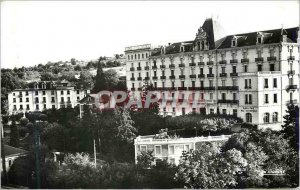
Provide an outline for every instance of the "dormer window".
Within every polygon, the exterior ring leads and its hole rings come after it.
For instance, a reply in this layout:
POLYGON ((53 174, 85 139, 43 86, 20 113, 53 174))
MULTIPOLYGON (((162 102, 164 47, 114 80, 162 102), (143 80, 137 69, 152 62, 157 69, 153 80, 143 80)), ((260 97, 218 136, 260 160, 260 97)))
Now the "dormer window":
POLYGON ((161 50, 161 54, 165 54, 165 47, 162 47, 161 50))
POLYGON ((180 52, 184 52, 184 46, 181 46, 180 48, 180 52))
POLYGON ((262 42, 262 38, 260 37, 258 37, 257 41, 260 45, 262 42))
POLYGON ((237 37, 234 36, 232 40, 232 47, 236 47, 237 45, 237 37))
POLYGON ((258 32, 257 35, 257 40, 256 44, 263 44, 263 41, 264 35, 269 35, 266 33, 264 34, 260 32, 258 32))

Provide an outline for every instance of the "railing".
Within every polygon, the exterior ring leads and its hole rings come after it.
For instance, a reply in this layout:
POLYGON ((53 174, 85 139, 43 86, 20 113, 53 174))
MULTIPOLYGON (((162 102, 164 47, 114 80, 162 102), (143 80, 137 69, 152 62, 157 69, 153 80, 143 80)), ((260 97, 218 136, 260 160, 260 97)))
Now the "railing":
POLYGON ((230 73, 230 76, 233 77, 238 77, 238 73, 230 73))
POLYGON ((152 69, 157 69, 157 66, 152 66, 152 69))
POLYGON ((236 63, 238 63, 238 60, 237 59, 234 59, 230 60, 230 62, 231 64, 236 63))
POLYGON ((160 76, 160 79, 166 79, 166 76, 160 76))
POLYGON ((187 90, 187 87, 178 87, 178 90, 187 90))
POLYGON ((60 104, 65 104, 65 102, 63 101, 61 101, 60 104))
POLYGON ((252 89, 252 86, 246 86, 243 88, 248 89, 252 89))
POLYGON ((190 78, 196 78, 196 77, 195 73, 194 75, 190 75, 190 78))
POLYGON ((223 60, 219 61, 219 64, 226 64, 228 62, 226 60, 223 60))
POLYGON ((297 85, 288 85, 286 90, 293 90, 297 89, 297 85))
POLYGON ((288 62, 289 61, 295 60, 295 56, 288 56, 287 60, 288 58, 288 62))
POLYGON ((215 87, 204 87, 204 90, 215 90, 215 87))
POLYGON ((227 77, 227 73, 220 73, 220 77, 227 77))
POLYGON ((185 75, 179 75, 179 79, 185 79, 185 75))
POLYGON ((296 99, 292 100, 286 101, 286 105, 293 104, 297 104, 297 100, 296 99))
POLYGON ((237 104, 240 102, 237 100, 218 100, 218 103, 226 103, 233 104, 237 104))
POLYGON ((132 66, 130 69, 130 71, 134 71, 135 70, 132 66))
POLYGON ((206 64, 203 62, 198 62, 198 66, 204 66, 206 64))
POLYGON ((150 77, 145 77, 144 80, 150 80, 150 77))
POLYGON ((135 81, 135 78, 133 77, 130 78, 131 81, 135 81))
POLYGON ((208 79, 209 78, 214 77, 214 74, 207 74, 208 79))
POLYGON ((135 88, 131 88, 132 91, 135 91, 135 88))
POLYGON ((141 67, 137 67, 137 70, 140 71, 141 69, 141 67))
POLYGON ((170 77, 169 75, 169 79, 175 79, 176 78, 175 75, 171 75, 170 77))
POLYGON ((149 66, 145 66, 144 68, 145 70, 149 70, 149 66))
POLYGON ((55 101, 51 100, 51 103, 55 103, 55 101))
POLYGON ((288 75, 294 75, 295 74, 295 70, 289 70, 288 73, 288 75))
POLYGON ((160 65, 160 68, 163 69, 167 66, 164 65, 160 65))
POLYGON ((215 63, 213 61, 209 61, 208 60, 207 65, 213 65, 215 63))
POLYGON ((241 63, 248 63, 249 61, 249 59, 241 59, 241 63))
POLYGON ((175 68, 175 64, 171 64, 170 63, 169 68, 175 68))
POLYGON ((142 77, 137 77, 138 82, 139 81, 142 81, 142 77))
POLYGON ((259 58, 255 58, 255 62, 263 62, 264 60, 264 58, 262 57, 257 57, 259 58))
POLYGON ((189 63, 189 66, 196 66, 196 63, 189 63))
POLYGON ((205 74, 198 74, 198 78, 205 78, 205 74))
POLYGON ((219 85, 218 90, 238 90, 238 86, 220 86, 219 85))
POLYGON ((270 56, 272 57, 267 57, 267 61, 276 61, 276 57, 274 56, 270 56))
POLYGON ((157 80, 159 78, 157 76, 153 76, 152 78, 153 80, 157 80))
POLYGON ((180 65, 179 63, 179 67, 185 67, 185 64, 181 63, 180 65))

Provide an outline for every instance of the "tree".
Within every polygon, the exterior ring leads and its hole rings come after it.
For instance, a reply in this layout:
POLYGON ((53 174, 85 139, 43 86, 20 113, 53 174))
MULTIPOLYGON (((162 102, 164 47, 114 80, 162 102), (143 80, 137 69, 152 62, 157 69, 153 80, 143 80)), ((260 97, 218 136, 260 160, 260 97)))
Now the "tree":
POLYGON ((10 145, 14 147, 18 147, 19 145, 19 133, 16 123, 15 118, 14 120, 13 118, 11 127, 10 140, 10 145))
POLYGON ((58 78, 56 75, 51 72, 42 72, 40 77, 41 81, 56 81, 58 78))
POLYGON ((72 65, 76 65, 76 60, 77 59, 73 58, 72 57, 71 62, 72 65))
POLYGON ((112 69, 110 69, 104 72, 104 78, 106 89, 107 90, 113 90, 118 84, 119 78, 118 80, 118 75, 116 71, 112 69))
POLYGON ((96 80, 95 85, 93 91, 97 93, 98 92, 102 90, 105 90, 106 89, 105 78, 101 62, 100 63, 101 59, 101 56, 98 61, 97 70, 96 80))
POLYGON ((149 150, 147 151, 142 151, 137 157, 137 166, 142 169, 147 169, 151 167, 155 159, 153 155, 153 151, 149 151, 149 150))
POLYGON ((132 120, 129 112, 127 109, 121 110, 116 109, 115 113, 117 130, 117 138, 121 140, 122 141, 129 142, 133 142, 133 139, 137 136, 135 135, 137 131, 135 127, 132 125, 134 125, 134 121, 132 120))
MULTIPOLYGON (((284 135, 285 138, 288 139, 291 145, 295 151, 298 151, 299 149, 299 124, 297 126, 297 119, 299 115, 299 108, 293 104, 291 104, 286 108, 288 108, 286 111, 287 114, 283 117, 284 119, 284 125, 282 125, 282 131, 284 135)), ((299 119, 298 122, 299 123, 299 119)))
POLYGON ((78 86, 78 88, 90 89, 93 84, 93 81, 91 73, 88 71, 82 71, 81 70, 80 75, 77 86, 78 86))

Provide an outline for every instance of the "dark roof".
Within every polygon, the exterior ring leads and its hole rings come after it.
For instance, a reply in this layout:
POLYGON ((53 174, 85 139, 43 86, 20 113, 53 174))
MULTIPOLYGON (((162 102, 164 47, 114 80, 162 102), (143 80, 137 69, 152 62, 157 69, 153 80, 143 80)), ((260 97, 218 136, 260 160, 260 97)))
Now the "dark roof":
POLYGON ((64 80, 60 82, 58 81, 46 81, 32 82, 27 85, 29 89, 36 89, 35 85, 38 85, 38 89, 55 89, 61 87, 74 87, 76 86, 72 83, 65 80, 64 80), (43 88, 43 85, 45 85, 45 88, 43 88))
POLYGON ((279 43, 281 42, 282 38, 282 32, 287 34, 287 42, 297 43, 297 37, 298 27, 293 27, 295 28, 284 29, 280 29, 261 31, 253 32, 249 33, 245 33, 233 35, 226 36, 223 42, 216 49, 231 48, 231 42, 234 36, 238 36, 237 47, 256 45, 256 39, 259 32, 264 33, 262 34, 266 33, 266 37, 264 37, 264 44, 279 43))
POLYGON ((215 49, 214 33, 214 31, 213 20, 211 18, 207 18, 209 19, 206 19, 202 26, 202 28, 207 34, 207 40, 209 44, 209 49, 212 50, 210 49, 215 49))
POLYGON ((26 154, 28 151, 18 148, 7 145, 4 145, 4 151, 5 157, 8 157, 17 155, 22 154, 26 154))
POLYGON ((95 103, 95 98, 97 94, 87 94, 85 97, 80 100, 79 99, 79 103, 89 104, 94 103, 95 103))

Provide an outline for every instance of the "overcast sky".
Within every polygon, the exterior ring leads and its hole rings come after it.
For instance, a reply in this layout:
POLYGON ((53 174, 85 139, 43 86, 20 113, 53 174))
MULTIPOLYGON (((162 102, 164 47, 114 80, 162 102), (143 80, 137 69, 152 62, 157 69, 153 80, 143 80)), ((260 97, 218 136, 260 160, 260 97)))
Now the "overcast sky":
POLYGON ((95 1, 85 2, 81 1, 65 2, 54 1, 50 2, 7 1, 1 3, 1 68, 9 68, 35 65, 40 63, 44 64, 50 61, 65 61, 74 58, 81 60, 87 60, 96 59, 101 56, 111 56, 123 53, 126 46, 150 43, 156 45, 188 40, 193 40, 198 29, 206 18, 213 16, 218 19, 228 34, 247 32, 270 29, 281 28, 282 24, 285 28, 299 26, 299 6, 298 1, 273 1, 263 2, 255 1, 247 2, 213 1, 209 2, 201 1, 194 1, 188 2, 184 1, 144 2, 135 1, 129 2, 114 2, 95 1))

